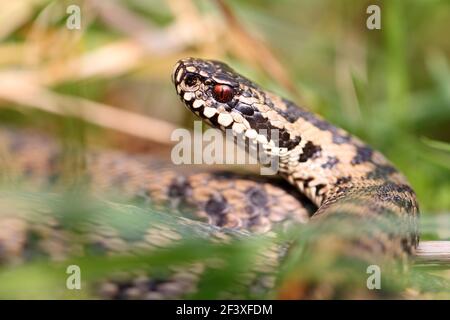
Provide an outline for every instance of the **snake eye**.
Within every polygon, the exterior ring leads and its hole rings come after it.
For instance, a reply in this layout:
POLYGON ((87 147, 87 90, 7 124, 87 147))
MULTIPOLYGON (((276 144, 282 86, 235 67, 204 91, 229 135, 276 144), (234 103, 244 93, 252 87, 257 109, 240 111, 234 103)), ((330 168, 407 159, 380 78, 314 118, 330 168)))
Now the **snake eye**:
POLYGON ((222 103, 226 103, 232 100, 233 96, 234 96, 234 92, 233 88, 227 85, 220 84, 216 84, 213 89, 213 96, 215 100, 222 103))
POLYGON ((190 87, 194 86, 197 82, 198 81, 198 77, 197 76, 192 74, 187 74, 185 80, 185 84, 190 87))

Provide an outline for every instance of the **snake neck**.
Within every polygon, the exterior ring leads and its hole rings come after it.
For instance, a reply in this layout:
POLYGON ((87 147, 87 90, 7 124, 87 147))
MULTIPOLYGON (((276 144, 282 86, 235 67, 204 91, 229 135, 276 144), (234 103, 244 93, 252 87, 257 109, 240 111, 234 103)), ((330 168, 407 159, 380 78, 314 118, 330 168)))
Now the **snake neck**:
POLYGON ((331 215, 338 212, 354 215, 370 220, 370 217, 380 217, 392 219, 405 226, 404 237, 399 237, 403 250, 407 251, 417 246, 418 236, 417 219, 419 212, 415 194, 402 174, 398 172, 384 156, 347 132, 330 124, 318 116, 299 107, 287 100, 282 99, 277 105, 280 114, 288 120, 285 125, 285 129, 289 134, 289 139, 299 141, 296 145, 290 149, 288 153, 279 157, 279 173, 313 202, 319 208, 312 218, 331 215))
POLYGON ((404 176, 398 172, 384 156, 344 130, 336 127, 324 120, 319 116, 304 109, 285 99, 281 99, 276 105, 279 114, 286 119, 283 130, 286 132, 284 140, 279 143, 283 146, 289 145, 287 141, 297 141, 289 149, 287 153, 279 156, 279 173, 293 185, 306 195, 319 207, 331 199, 337 190, 345 188, 356 190, 361 190, 370 186, 388 184, 408 185, 404 176))

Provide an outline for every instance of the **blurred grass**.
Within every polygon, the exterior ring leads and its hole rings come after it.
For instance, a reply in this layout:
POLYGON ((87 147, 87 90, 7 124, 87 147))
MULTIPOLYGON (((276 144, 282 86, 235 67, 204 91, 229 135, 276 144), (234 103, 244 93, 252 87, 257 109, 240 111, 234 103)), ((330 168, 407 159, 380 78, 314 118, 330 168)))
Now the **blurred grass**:
MULTIPOLYGON (((301 96, 307 107, 322 114, 325 118, 359 136, 386 155, 407 176, 417 193, 423 216, 423 239, 449 239, 448 228, 450 209, 450 69, 449 64, 450 42, 447 33, 450 26, 450 3, 444 0, 376 1, 326 0, 262 0, 235 0, 227 1, 240 23, 252 37, 265 44, 274 55, 296 90, 289 89, 282 81, 284 74, 273 70, 274 63, 264 64, 257 52, 248 49, 252 44, 228 25, 216 1, 203 0, 189 1, 136 0, 116 1, 131 17, 116 10, 102 10, 94 6, 95 1, 76 1, 82 9, 82 29, 70 31, 65 28, 65 8, 74 1, 25 0, 0 3, 3 22, 0 26, 0 74, 11 72, 30 73, 41 87, 63 96, 81 97, 173 123, 177 126, 192 126, 192 115, 185 112, 174 92, 170 80, 171 69, 177 59, 187 56, 196 56, 223 60, 264 86, 296 100, 301 96), (66 63, 121 41, 137 44, 130 56, 127 51, 99 56, 89 61, 88 70, 103 66, 101 70, 86 76, 80 67, 72 69, 66 63), (367 30, 365 23, 367 5, 375 3, 381 6, 382 30, 367 30), (139 33, 128 30, 129 22, 145 22, 139 33), (114 66, 107 64, 110 57, 114 66)), ((39 128, 52 133, 63 141, 75 140, 78 152, 83 152, 83 145, 91 141, 135 152, 164 147, 157 144, 96 126, 88 121, 56 115, 30 108, 0 96, 0 124, 39 128)), ((45 274, 39 265, 18 269, 16 276, 9 278, 11 285, 26 275, 30 280, 29 287, 42 288, 35 275, 45 274)), ((208 287, 208 283, 221 283, 214 273, 199 295, 213 296, 215 288, 208 287)))
MULTIPOLYGON (((346 233, 338 223, 329 223, 324 229, 322 225, 304 225, 276 238, 263 236, 253 237, 230 230, 226 233, 229 237, 229 241, 218 243, 211 239, 209 225, 181 225, 175 216, 168 215, 153 208, 114 204, 94 198, 80 190, 60 194, 22 191, 15 189, 1 189, 0 194, 0 215, 9 215, 17 209, 29 222, 38 226, 45 223, 50 217, 58 219, 59 230, 64 230, 64 238, 67 252, 73 252, 65 261, 54 260, 50 262, 39 241, 28 245, 29 256, 27 264, 4 266, 0 269, 0 299, 93 299, 97 290, 95 284, 105 279, 128 279, 124 276, 133 276, 145 274, 154 279, 166 279, 175 266, 180 267, 200 262, 205 265, 205 271, 201 274, 197 291, 187 297, 193 299, 214 299, 226 297, 230 293, 237 293, 240 298, 264 299, 275 297, 273 292, 244 284, 245 275, 252 273, 275 276, 278 280, 283 279, 294 270, 294 275, 299 276, 298 267, 302 269, 301 278, 320 282, 333 283, 346 278, 343 296, 358 297, 357 292, 366 295, 367 263, 346 257, 336 261, 329 255, 318 255, 316 250, 304 250, 306 243, 330 234, 330 230, 338 231, 345 237, 353 237, 352 233, 346 233), (115 230, 133 249, 111 254, 98 248, 94 242, 85 241, 97 232, 96 225, 115 230), (286 262, 269 272, 258 271, 257 264, 264 266, 269 262, 259 259, 267 257, 268 249, 291 239, 294 234, 300 235, 286 262), (184 240, 148 249, 139 244, 149 229, 165 225, 178 233, 184 240), (81 271, 82 290, 67 290, 65 285, 67 278, 66 268, 71 265, 78 265, 81 271), (16 204, 5 211, 7 202, 16 204), (83 252, 82 257, 76 252, 83 252)), ((408 290, 416 290, 421 295, 406 293, 411 297, 434 298, 449 298, 450 283, 434 267, 419 267, 400 274, 393 269, 383 269, 383 281, 384 297, 395 296, 408 290)), ((436 230, 434 225, 428 225, 428 230, 436 230)), ((43 239, 54 237, 43 233, 43 239)), ((373 227, 368 223, 367 228, 373 227)))
POLYGON ((57 195, 53 193, 27 192, 3 189, 0 193, 0 204, 4 206, 4 202, 17 203, 17 208, 0 208, 0 215, 8 214, 20 207, 20 212, 31 223, 38 225, 50 218, 56 218, 61 228, 65 230, 67 248, 75 248, 74 252, 84 252, 83 256, 73 254, 63 261, 49 261, 38 242, 30 244, 28 249, 31 253, 28 263, 17 266, 5 266, 0 269, 0 299, 66 299, 95 298, 95 282, 123 274, 134 275, 144 273, 154 278, 163 277, 172 272, 166 267, 187 266, 195 262, 205 263, 205 271, 199 283, 199 289, 190 298, 214 299, 227 292, 238 289, 242 297, 264 297, 262 292, 257 296, 238 283, 239 275, 251 272, 257 255, 268 250, 267 246, 274 242, 264 237, 249 237, 233 231, 226 231, 222 234, 230 237, 229 241, 215 244, 210 235, 214 228, 199 224, 182 225, 177 218, 148 207, 142 208, 135 206, 113 204, 97 200, 80 190, 57 195), (121 238, 134 249, 107 255, 86 239, 96 233, 95 226, 110 227, 119 233, 121 238), (150 248, 142 247, 142 240, 149 230, 159 226, 166 226, 179 235, 184 240, 150 248), (78 265, 82 272, 82 290, 67 290, 65 286, 67 277, 66 268, 70 265, 78 265))

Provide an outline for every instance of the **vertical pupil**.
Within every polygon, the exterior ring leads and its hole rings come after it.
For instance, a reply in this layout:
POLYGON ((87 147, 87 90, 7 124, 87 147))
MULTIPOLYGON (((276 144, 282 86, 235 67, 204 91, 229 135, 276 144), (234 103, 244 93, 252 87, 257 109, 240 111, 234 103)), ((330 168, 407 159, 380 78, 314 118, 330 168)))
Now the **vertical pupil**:
POLYGON ((218 89, 219 93, 218 95, 221 100, 224 100, 225 95, 226 95, 224 91, 226 90, 222 87, 221 87, 218 89))

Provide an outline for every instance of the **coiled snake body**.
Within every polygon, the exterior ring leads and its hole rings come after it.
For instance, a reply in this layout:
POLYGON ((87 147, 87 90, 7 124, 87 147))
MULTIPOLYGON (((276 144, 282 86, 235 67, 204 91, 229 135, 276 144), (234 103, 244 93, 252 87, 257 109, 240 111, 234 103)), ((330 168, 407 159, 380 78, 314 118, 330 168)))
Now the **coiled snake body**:
MULTIPOLYGON (((174 208, 188 208, 191 216, 217 226, 263 233, 273 229, 273 225, 303 223, 309 220, 320 225, 337 216, 355 231, 365 222, 374 225, 372 230, 358 234, 356 241, 334 238, 330 241, 342 242, 341 251, 362 257, 368 261, 389 257, 403 258, 413 253, 418 243, 417 217, 418 209, 414 193, 403 176, 380 154, 353 136, 289 101, 263 89, 220 62, 190 58, 178 61, 171 78, 182 101, 190 110, 215 128, 232 131, 235 136, 243 137, 249 146, 259 146, 268 157, 278 159, 278 174, 291 185, 269 179, 206 171, 185 173, 170 167, 164 168, 145 157, 141 159, 116 152, 92 152, 87 157, 86 173, 95 189, 115 187, 134 197, 139 197, 174 208), (384 223, 391 219, 395 229, 388 231, 379 228, 380 221, 384 223)), ((3 149, 13 161, 3 168, 31 179, 54 179, 60 170, 57 160, 62 152, 54 144, 43 138, 7 130, 0 132, 3 149)), ((119 285, 109 282, 101 291, 101 296, 112 298, 149 298, 182 297, 182 291, 190 291, 184 287, 175 291, 172 285, 182 281, 192 281, 192 274, 198 272, 198 265, 193 269, 176 274, 170 280, 154 283, 151 278, 119 285)), ((25 251, 30 249, 26 234, 35 228, 35 224, 7 215, 0 215, 0 263, 23 262, 25 251)), ((112 251, 121 252, 129 250, 137 243, 127 243, 118 236, 106 235, 96 232, 95 242, 112 251)), ((166 238, 183 240, 167 227, 145 238, 147 244, 154 245, 166 238)), ((55 246, 47 246, 43 249, 51 256, 67 254, 62 249, 55 255, 55 246)), ((60 242, 59 228, 47 227, 45 235, 57 233, 60 242)), ((211 234, 221 234, 220 229, 213 229, 211 234)))

